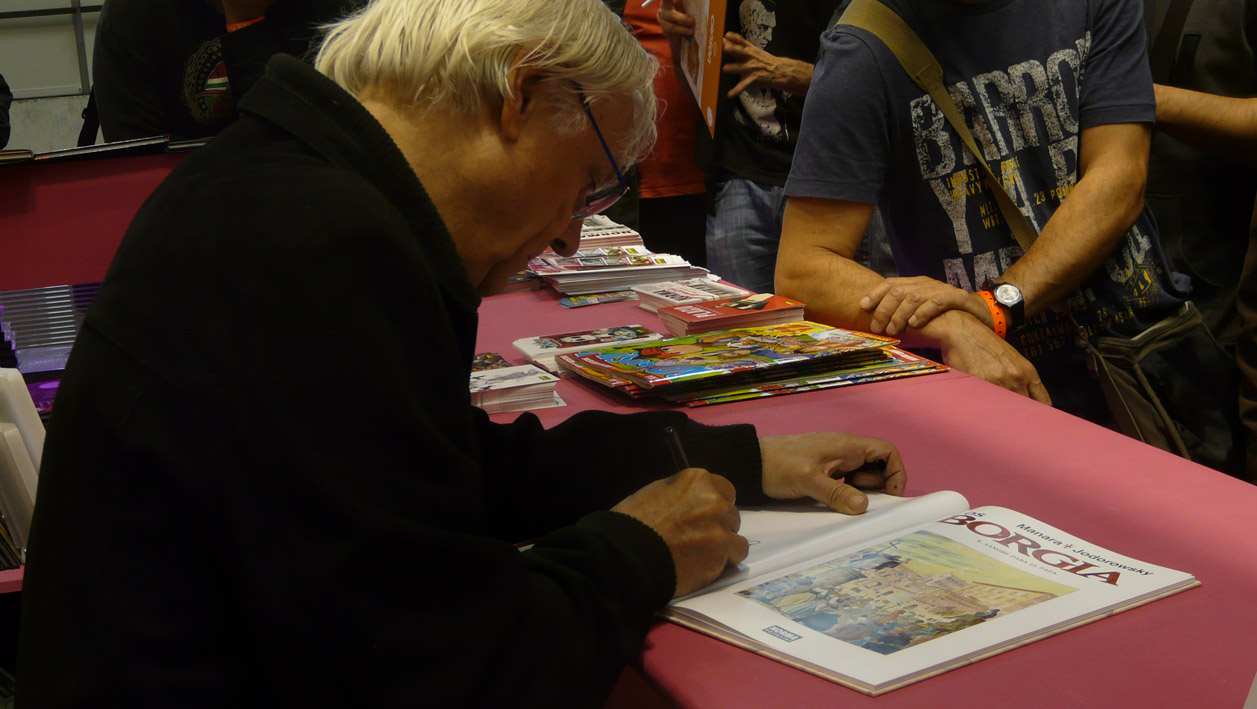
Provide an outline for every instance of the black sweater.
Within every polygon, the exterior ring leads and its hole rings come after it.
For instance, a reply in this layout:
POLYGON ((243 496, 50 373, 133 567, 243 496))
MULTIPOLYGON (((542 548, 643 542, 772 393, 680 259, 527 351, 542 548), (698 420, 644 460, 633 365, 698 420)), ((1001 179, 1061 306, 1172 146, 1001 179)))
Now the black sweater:
POLYGON ((586 412, 547 432, 531 414, 500 426, 469 405, 468 380, 480 302, 432 203, 390 137, 352 97, 299 61, 278 56, 242 106, 242 119, 177 168, 138 212, 87 318, 59 393, 47 440, 25 583, 18 675, 21 706, 104 703, 120 706, 375 705, 595 705, 603 699, 676 583, 668 548, 651 529, 625 515, 603 511, 640 486, 672 471, 661 427, 679 426, 692 462, 732 478, 744 501, 760 501, 758 443, 751 427, 706 428, 673 411, 620 416, 586 412), (537 545, 522 554, 511 543, 530 539, 537 545))

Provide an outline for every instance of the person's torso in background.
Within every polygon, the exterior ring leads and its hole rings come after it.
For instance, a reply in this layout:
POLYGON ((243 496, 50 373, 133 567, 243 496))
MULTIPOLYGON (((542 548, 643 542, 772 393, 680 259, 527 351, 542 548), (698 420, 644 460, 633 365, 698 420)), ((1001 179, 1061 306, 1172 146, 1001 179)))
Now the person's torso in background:
MULTIPOLYGON (((1163 246, 1173 268, 1191 277, 1193 289, 1191 296, 1220 342, 1233 347, 1239 326, 1235 299, 1257 187, 1257 168, 1197 149, 1160 132, 1154 133, 1145 198, 1157 220, 1163 246)), ((1257 31, 1257 5, 1247 0, 1194 0, 1179 34, 1168 40, 1178 42, 1168 74, 1153 73, 1156 82, 1201 92, 1238 97, 1257 95, 1257 64, 1252 39, 1257 31)), ((1151 51, 1153 55, 1172 0, 1143 0, 1151 51)))

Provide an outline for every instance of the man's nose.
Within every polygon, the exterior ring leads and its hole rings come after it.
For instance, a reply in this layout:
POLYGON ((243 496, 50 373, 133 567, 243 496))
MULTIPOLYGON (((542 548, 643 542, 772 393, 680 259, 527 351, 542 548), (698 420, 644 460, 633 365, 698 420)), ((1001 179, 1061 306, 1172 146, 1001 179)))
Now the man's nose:
POLYGON ((580 237, 583 220, 572 220, 567 229, 557 238, 551 242, 551 247, 554 251, 562 256, 567 257, 572 256, 579 248, 580 237))

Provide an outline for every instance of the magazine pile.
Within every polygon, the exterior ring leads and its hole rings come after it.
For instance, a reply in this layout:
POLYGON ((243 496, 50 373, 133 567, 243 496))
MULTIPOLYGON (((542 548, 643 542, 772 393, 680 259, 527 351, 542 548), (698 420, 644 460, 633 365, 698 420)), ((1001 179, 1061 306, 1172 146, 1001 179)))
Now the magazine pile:
POLYGON ((852 518, 818 507, 742 511, 740 533, 751 541, 749 557, 704 590, 673 602, 663 613, 669 620, 874 696, 969 663, 1199 585, 1190 574, 1139 561, 1095 545, 1025 515, 1001 507, 970 508, 964 497, 954 492, 940 492, 912 499, 871 494, 868 512, 852 518))
POLYGON ((519 365, 480 370, 471 372, 469 385, 472 404, 482 409, 487 413, 496 413, 547 408, 566 405, 554 390, 558 380, 555 376, 533 365, 519 365))
POLYGON ((724 298, 707 302, 668 306, 658 310, 658 315, 668 331, 676 336, 719 330, 803 321, 804 317, 804 303, 768 292, 743 296, 724 298))
POLYGON ((704 269, 693 266, 683 258, 677 255, 653 253, 643 246, 604 246, 580 249, 568 258, 554 254, 544 254, 530 261, 528 268, 556 290, 567 295, 583 295, 629 289, 634 285, 699 277, 708 272, 704 269))
POLYGON ((638 295, 640 308, 653 313, 665 307, 703 302, 739 296, 753 295, 749 291, 733 285, 720 282, 718 278, 710 274, 708 276, 680 281, 670 281, 634 286, 631 290, 638 295))
POLYGON ((947 367, 898 348, 894 339, 802 321, 762 327, 742 328, 684 336, 644 344, 612 347, 556 356, 558 364, 587 379, 634 397, 657 396, 693 407, 947 371, 947 367))
POLYGON ((660 340, 662 336, 638 324, 614 326, 551 335, 522 338, 513 342, 514 348, 525 355, 530 362, 560 376, 571 372, 557 365, 555 359, 558 355, 614 345, 620 346, 660 340))

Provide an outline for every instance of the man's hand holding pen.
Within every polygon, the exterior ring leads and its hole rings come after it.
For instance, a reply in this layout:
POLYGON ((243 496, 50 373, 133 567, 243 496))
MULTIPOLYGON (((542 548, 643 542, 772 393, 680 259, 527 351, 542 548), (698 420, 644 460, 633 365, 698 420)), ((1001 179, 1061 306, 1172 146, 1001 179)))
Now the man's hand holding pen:
MULTIPOLYGON (((664 433, 679 472, 670 477, 650 484, 618 503, 612 510, 632 516, 658 532, 670 549, 676 571, 676 598, 701 589, 719 576, 727 565, 740 563, 748 555, 748 541, 738 534, 741 519, 735 504, 735 488, 726 478, 691 466, 675 430, 668 428, 664 433)), ((861 514, 869 503, 861 488, 880 490, 902 496, 907 478, 897 448, 886 441, 836 432, 822 432, 796 435, 760 437, 764 493, 778 499, 813 497, 840 513, 861 514)))

